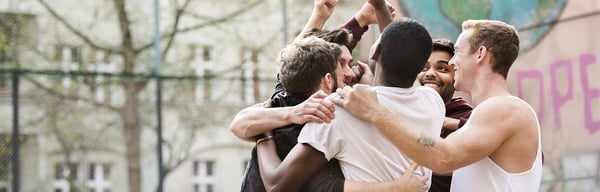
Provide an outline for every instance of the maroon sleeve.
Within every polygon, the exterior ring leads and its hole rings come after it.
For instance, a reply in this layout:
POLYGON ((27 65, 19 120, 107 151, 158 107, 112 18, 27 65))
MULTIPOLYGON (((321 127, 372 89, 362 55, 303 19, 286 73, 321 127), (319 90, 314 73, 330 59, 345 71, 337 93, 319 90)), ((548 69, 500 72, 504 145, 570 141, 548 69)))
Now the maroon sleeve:
POLYGON ((458 118, 459 120, 459 127, 462 127, 466 122, 470 116, 470 115, 472 111, 465 111, 465 112, 461 114, 462 115, 458 118))
POLYGON ((347 21, 347 22, 339 27, 339 28, 343 28, 349 30, 352 35, 352 40, 349 47, 348 48, 351 52, 356 46, 358 42, 362 37, 362 36, 368 29, 368 25, 364 27, 361 27, 357 20, 354 18, 356 17, 352 17, 351 19, 347 21))

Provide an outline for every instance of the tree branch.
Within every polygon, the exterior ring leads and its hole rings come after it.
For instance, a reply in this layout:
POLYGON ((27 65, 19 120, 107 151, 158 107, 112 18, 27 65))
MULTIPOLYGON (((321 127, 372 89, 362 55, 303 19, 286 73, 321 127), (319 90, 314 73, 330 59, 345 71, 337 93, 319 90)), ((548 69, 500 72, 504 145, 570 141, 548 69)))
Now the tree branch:
POLYGON ((180 29, 176 32, 187 32, 193 30, 199 29, 204 27, 221 23, 231 20, 242 14, 244 14, 264 1, 265 0, 257 0, 247 5, 249 6, 247 6, 239 9, 223 17, 193 26, 182 29, 180 29))
POLYGON ((174 23, 171 30, 173 31, 173 32, 169 34, 168 39, 167 45, 166 46, 162 53, 162 57, 164 61, 165 58, 166 53, 167 54, 171 47, 174 41, 174 36, 178 33, 174 33, 176 32, 179 25, 182 14, 183 16, 184 11, 187 7, 191 1, 192 0, 186 0, 183 5, 182 7, 177 7, 175 13, 175 18, 174 23))
POLYGON ((73 95, 64 94, 50 88, 46 87, 39 82, 31 78, 27 77, 24 78, 28 79, 31 82, 37 87, 52 95, 74 101, 79 101, 79 100, 95 105, 93 106, 104 107, 113 111, 119 111, 120 109, 109 104, 103 103, 98 102, 91 99, 86 98, 73 95))
MULTIPOLYGON (((166 34, 161 36, 161 39, 166 39, 164 38, 172 37, 176 35, 176 33, 181 33, 199 29, 209 26, 229 21, 242 14, 245 13, 258 5, 263 2, 265 1, 263 0, 256 0, 248 5, 220 18, 208 21, 200 24, 185 28, 181 29, 173 30, 170 32, 166 34)), ((153 43, 151 42, 136 49, 136 53, 142 52, 143 51, 153 46, 153 43)))
POLYGON ((65 18, 61 16, 51 7, 43 0, 38 0, 42 5, 53 17, 59 21, 65 26, 67 27, 67 29, 73 33, 87 44, 92 47, 96 49, 102 50, 108 53, 109 54, 119 54, 120 50, 115 49, 101 46, 93 42, 89 37, 85 35, 80 31, 78 30, 68 22, 67 22, 65 18))
POLYGON ((125 0, 113 0, 115 8, 117 11, 119 26, 121 37, 121 43, 123 62, 124 67, 123 72, 133 73, 135 70, 135 59, 136 53, 133 44, 133 39, 132 32, 130 28, 130 21, 128 17, 128 12, 126 11, 125 0))

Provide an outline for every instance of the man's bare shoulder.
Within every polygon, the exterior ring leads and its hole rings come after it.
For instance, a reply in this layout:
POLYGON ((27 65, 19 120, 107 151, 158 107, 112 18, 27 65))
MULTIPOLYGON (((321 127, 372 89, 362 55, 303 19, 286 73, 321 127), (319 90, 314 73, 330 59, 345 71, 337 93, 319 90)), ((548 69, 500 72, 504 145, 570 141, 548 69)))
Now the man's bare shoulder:
POLYGON ((470 118, 477 122, 487 124, 492 127, 500 129, 520 129, 523 127, 532 127, 528 125, 534 125, 538 122, 536 116, 530 105, 526 102, 515 96, 500 96, 496 97, 490 98, 480 104, 475 108, 471 117, 470 118))

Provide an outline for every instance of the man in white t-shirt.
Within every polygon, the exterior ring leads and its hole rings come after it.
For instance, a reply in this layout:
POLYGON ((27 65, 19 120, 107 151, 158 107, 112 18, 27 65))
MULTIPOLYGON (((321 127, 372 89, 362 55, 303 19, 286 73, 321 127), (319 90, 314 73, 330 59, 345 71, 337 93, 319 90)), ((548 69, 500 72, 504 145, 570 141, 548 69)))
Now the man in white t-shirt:
POLYGON ((464 126, 444 139, 418 129, 418 125, 411 123, 409 119, 395 116, 392 112, 386 109, 386 103, 377 102, 378 98, 369 86, 356 86, 336 91, 345 98, 331 100, 367 122, 371 122, 399 148, 417 162, 439 173, 454 171, 450 191, 465 192, 522 192, 539 191, 542 174, 542 152, 540 128, 535 112, 529 104, 510 93, 507 83, 508 72, 519 53, 519 36, 515 27, 504 22, 492 20, 467 20, 462 23, 462 31, 455 44, 455 55, 450 61, 456 72, 454 79, 456 89, 470 94, 475 108, 464 126))
MULTIPOLYGON (((372 124, 359 120, 341 108, 335 108, 335 118, 329 123, 307 123, 298 138, 299 143, 293 148, 282 162, 277 156, 260 154, 273 153, 274 142, 266 138, 257 143, 257 150, 261 172, 261 177, 269 177, 272 182, 264 184, 269 189, 275 191, 295 191, 308 178, 332 157, 338 159, 345 177, 349 180, 373 182, 390 182, 398 179, 409 168, 411 161, 400 151, 372 124)), ((425 28, 416 21, 408 19, 401 19, 387 26, 382 34, 379 51, 380 61, 376 67, 374 80, 379 100, 397 115, 405 117, 428 133, 438 135, 443 122, 445 109, 443 101, 436 91, 427 87, 413 87, 417 75, 422 69, 432 50, 431 37, 425 28)), ((421 175, 430 176, 432 171, 422 168, 414 172, 421 175)), ((327 98, 339 96, 334 93, 327 98)))

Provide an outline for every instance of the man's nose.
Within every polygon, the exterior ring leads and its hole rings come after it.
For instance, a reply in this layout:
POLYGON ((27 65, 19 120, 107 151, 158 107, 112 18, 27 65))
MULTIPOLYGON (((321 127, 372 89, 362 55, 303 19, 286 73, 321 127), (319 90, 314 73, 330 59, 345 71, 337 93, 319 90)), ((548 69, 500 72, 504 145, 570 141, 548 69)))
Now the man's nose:
POLYGON ((348 67, 345 71, 344 69, 344 76, 348 79, 353 79, 357 76, 356 75, 352 70, 352 69, 348 67))
POLYGON ((453 56, 450 60, 448 64, 451 65, 449 66, 453 68, 456 69, 455 58, 455 56, 453 56))
POLYGON ((428 77, 435 77, 436 75, 434 68, 433 67, 428 69, 425 71, 425 76, 428 77))

